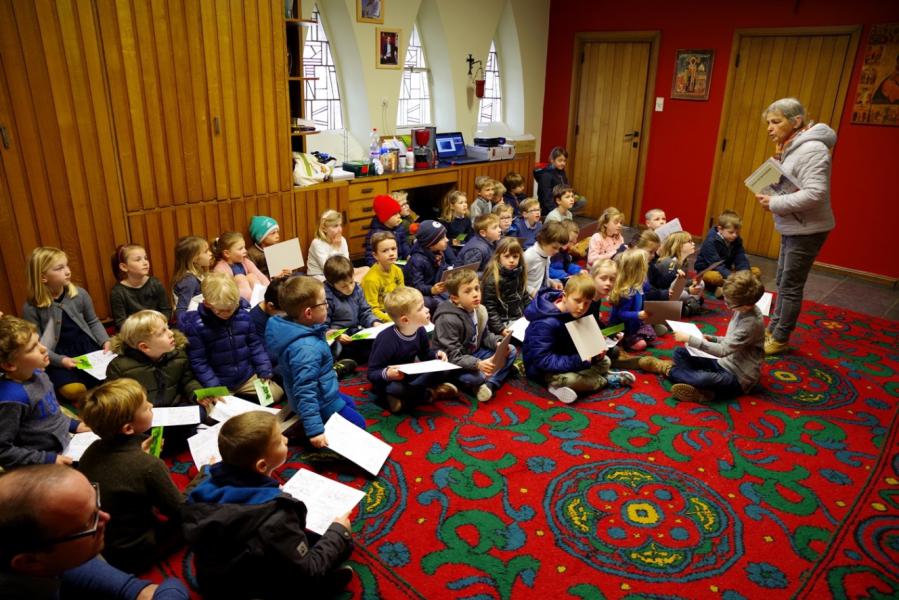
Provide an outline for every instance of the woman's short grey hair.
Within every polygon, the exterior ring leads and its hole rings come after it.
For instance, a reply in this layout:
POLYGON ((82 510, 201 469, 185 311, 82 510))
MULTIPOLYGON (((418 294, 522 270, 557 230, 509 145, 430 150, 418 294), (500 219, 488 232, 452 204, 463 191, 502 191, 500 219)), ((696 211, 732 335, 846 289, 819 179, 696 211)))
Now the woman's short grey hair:
POLYGON ((771 113, 780 113, 789 120, 800 117, 803 122, 805 121, 806 112, 804 107, 798 99, 791 97, 777 100, 769 105, 762 114, 763 120, 771 113))

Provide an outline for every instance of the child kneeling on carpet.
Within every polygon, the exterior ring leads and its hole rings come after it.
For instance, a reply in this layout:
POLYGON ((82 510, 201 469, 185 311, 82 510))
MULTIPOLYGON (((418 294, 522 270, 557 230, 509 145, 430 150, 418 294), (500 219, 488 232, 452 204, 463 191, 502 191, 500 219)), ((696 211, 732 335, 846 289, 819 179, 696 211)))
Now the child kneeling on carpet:
POLYGON ((353 572, 348 565, 341 564, 349 558, 353 548, 349 513, 336 518, 321 537, 305 530, 307 509, 304 503, 281 491, 278 481, 271 477, 273 471, 285 463, 288 449, 275 415, 260 411, 254 411, 232 417, 223 424, 217 440, 223 461, 206 468, 189 495, 183 509, 184 534, 194 553, 197 580, 204 597, 237 599, 252 598, 273 599, 285 597, 287 589, 298 595, 317 597, 338 592, 349 583, 353 572))
POLYGON ((106 382, 88 392, 83 402, 82 415, 86 423, 101 439, 93 443, 84 453, 77 468, 92 482, 98 485, 103 495, 103 510, 109 513, 110 520, 106 527, 103 557, 114 566, 128 572, 143 572, 182 544, 180 513, 184 498, 171 479, 167 466, 161 459, 147 452, 150 438, 144 434, 153 423, 153 406, 141 384, 134 379, 122 378, 106 382), (158 518, 157 513, 164 516, 165 520, 158 518))
POLYGON ((503 366, 498 369, 494 358, 495 352, 503 337, 488 331, 488 312, 481 302, 481 292, 477 274, 469 269, 453 270, 446 282, 450 300, 441 304, 435 312, 434 321, 435 325, 434 340, 436 347, 446 352, 449 361, 461 367, 459 371, 452 372, 461 384, 474 394, 481 403, 491 399, 507 377, 517 354, 514 346, 508 345, 509 352, 503 366))
POLYGON ((430 312, 425 303, 423 294, 415 288, 402 286, 385 296, 385 307, 395 326, 380 333, 375 339, 368 362, 368 377, 371 382, 377 403, 395 413, 416 402, 432 402, 458 396, 458 389, 452 384, 443 382, 448 372, 433 372, 407 377, 394 366, 413 362, 417 359, 423 361, 438 359, 446 362, 447 356, 445 352, 431 349, 425 326, 430 323, 430 312))
POLYGON ((525 317, 529 322, 525 335, 526 343, 523 348, 524 362, 528 377, 548 386, 548 391, 564 403, 575 402, 579 393, 596 391, 609 386, 629 385, 635 381, 634 375, 627 371, 610 371, 610 359, 603 353, 586 362, 581 358, 566 328, 566 324, 582 317, 587 313, 596 294, 596 283, 586 272, 569 278, 563 291, 548 289, 541 291, 525 311, 525 317))
POLYGON ((710 402, 716 397, 727 398, 747 393, 759 382, 763 351, 765 327, 760 310, 755 305, 765 292, 764 287, 756 275, 747 270, 732 273, 723 283, 723 293, 726 306, 732 310, 733 314, 724 337, 705 335, 701 338, 678 332, 674 333, 675 340, 718 357, 714 359, 690 355, 686 347, 677 347, 674 352, 674 365, 667 377, 676 384, 672 388, 674 398, 681 401, 710 402))
POLYGON ((326 341, 328 306, 323 283, 309 276, 296 276, 283 283, 279 295, 279 303, 286 316, 274 316, 269 320, 266 330, 266 347, 277 355, 290 407, 299 416, 306 436, 315 448, 327 447, 324 424, 332 414, 337 413, 359 427, 365 430, 365 420, 356 410, 353 400, 340 392, 331 350, 326 341))

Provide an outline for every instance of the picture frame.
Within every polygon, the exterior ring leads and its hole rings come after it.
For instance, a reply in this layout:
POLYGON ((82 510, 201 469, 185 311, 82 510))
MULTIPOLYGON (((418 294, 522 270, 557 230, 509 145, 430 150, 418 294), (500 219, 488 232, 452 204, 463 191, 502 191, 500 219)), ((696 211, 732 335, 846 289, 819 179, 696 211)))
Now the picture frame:
POLYGON ((383 24, 384 20, 384 7, 386 0, 356 0, 356 18, 357 22, 366 23, 383 24))
POLYGON ((709 95, 714 57, 714 49, 678 49, 676 53, 675 66, 671 92, 671 99, 695 100, 708 101, 709 95))
POLYGON ((401 52, 400 43, 402 30, 393 28, 385 28, 377 27, 375 33, 375 48, 376 68, 383 69, 401 69, 404 61, 404 57, 401 52))
POLYGON ((856 85, 856 93, 853 106, 851 123, 882 126, 899 127, 899 23, 886 23, 872 26, 863 54, 864 58, 861 73, 856 85))

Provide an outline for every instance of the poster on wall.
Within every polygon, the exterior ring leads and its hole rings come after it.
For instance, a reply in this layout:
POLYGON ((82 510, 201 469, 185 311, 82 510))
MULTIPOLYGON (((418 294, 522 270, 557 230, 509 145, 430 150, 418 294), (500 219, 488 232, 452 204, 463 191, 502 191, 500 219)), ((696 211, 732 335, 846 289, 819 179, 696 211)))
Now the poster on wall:
POLYGON ((711 74, 714 57, 714 50, 690 50, 678 49, 676 55, 674 78, 672 85, 671 98, 675 99, 696 100, 708 100, 709 96, 711 74))
POLYGON ((899 23, 873 25, 864 52, 864 60, 856 92, 851 121, 857 123, 891 126, 899 126, 899 23))

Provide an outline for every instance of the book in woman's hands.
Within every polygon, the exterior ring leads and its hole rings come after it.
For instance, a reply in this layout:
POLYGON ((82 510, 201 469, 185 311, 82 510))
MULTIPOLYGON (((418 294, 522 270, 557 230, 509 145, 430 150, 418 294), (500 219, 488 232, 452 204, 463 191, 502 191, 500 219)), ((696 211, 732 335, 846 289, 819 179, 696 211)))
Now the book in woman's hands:
POLYGON ((755 194, 774 196, 784 195, 793 193, 801 189, 800 183, 784 171, 781 164, 773 158, 769 158, 748 177, 744 181, 745 185, 755 194))

